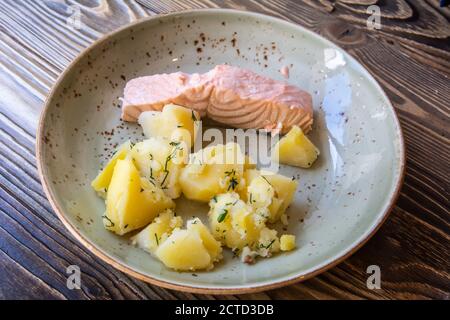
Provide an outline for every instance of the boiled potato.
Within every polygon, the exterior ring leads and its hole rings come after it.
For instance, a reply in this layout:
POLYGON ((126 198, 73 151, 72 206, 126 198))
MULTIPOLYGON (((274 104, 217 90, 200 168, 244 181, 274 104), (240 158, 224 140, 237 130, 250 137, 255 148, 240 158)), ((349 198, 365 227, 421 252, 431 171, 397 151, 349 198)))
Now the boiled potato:
POLYGON ((280 240, 277 236, 277 231, 266 227, 266 228, 262 229, 260 233, 260 237, 258 242, 257 249, 258 255, 262 257, 270 257, 272 254, 280 251, 280 240))
POLYGON ((138 120, 139 124, 142 126, 145 136, 148 138, 157 136, 166 138, 172 141, 184 141, 190 148, 193 144, 198 130, 198 123, 195 122, 200 120, 199 114, 196 111, 173 104, 169 104, 164 106, 163 110, 161 112, 153 111, 142 112, 138 120))
POLYGON ((222 258, 222 250, 221 243, 216 240, 213 236, 209 230, 197 217, 187 222, 187 231, 195 232, 199 234, 202 240, 203 244, 208 251, 210 255, 213 262, 218 261, 222 258))
POLYGON ((175 228, 181 228, 183 223, 182 218, 178 216, 175 216, 174 212, 169 208, 158 215, 154 220, 154 221, 132 238, 133 244, 149 252, 154 253, 158 247, 160 243, 164 242, 170 235, 175 228))
POLYGON ((237 193, 231 192, 218 195, 212 198, 210 202, 210 210, 208 214, 211 229, 215 238, 231 249, 241 249, 246 246, 253 247, 258 241, 261 229, 265 228, 264 219, 254 213, 253 208, 240 199, 237 193))
POLYGON ((219 242, 214 239, 208 230, 199 219, 194 219, 193 221, 189 221, 187 225, 187 229, 175 229, 172 233, 157 249, 155 255, 168 267, 176 270, 185 271, 191 271, 203 269, 210 269, 214 267, 214 262, 219 261, 222 257, 222 250, 219 242))
POLYGON ((296 246, 295 240, 295 236, 293 235, 282 235, 280 238, 280 247, 281 251, 289 251, 293 250, 296 246))
POLYGON ((272 150, 272 159, 279 163, 300 167, 305 168, 309 168, 315 161, 320 153, 313 143, 306 137, 301 129, 297 126, 293 126, 291 130, 283 137, 279 141, 272 150))
POLYGON ((103 169, 92 182, 91 185, 96 192, 103 198, 106 198, 106 194, 110 183, 117 160, 124 159, 129 153, 131 149, 131 141, 127 141, 121 145, 107 164, 103 169))
POLYGON ((187 146, 184 142, 179 142, 171 141, 165 138, 159 137, 153 137, 136 144, 131 150, 130 155, 139 171, 141 176, 146 178, 157 186, 163 189, 164 193, 172 199, 178 198, 181 193, 181 188, 179 182, 179 176, 182 168, 188 160, 189 150, 187 146))
POLYGON ((293 200, 298 183, 290 178, 283 176, 283 175, 251 169, 245 171, 244 176, 247 186, 246 190, 240 192, 241 198, 245 200, 253 207, 261 212, 263 212, 260 208, 268 208, 268 221, 273 223, 279 220, 293 200))
POLYGON ((106 212, 103 218, 105 228, 120 235, 144 226, 151 222, 158 214, 168 208, 173 208, 175 204, 171 199, 167 197, 161 189, 152 184, 147 179, 139 177, 139 173, 131 159, 127 158, 122 160, 117 160, 108 190, 106 201, 106 212))
POLYGON ((182 169, 179 180, 182 192, 189 199, 205 202, 207 202, 215 195, 226 192, 237 191, 245 188, 245 182, 242 178, 244 170, 245 157, 241 152, 239 145, 235 143, 229 143, 225 145, 219 145, 205 148, 196 153, 191 156, 190 163, 182 169))

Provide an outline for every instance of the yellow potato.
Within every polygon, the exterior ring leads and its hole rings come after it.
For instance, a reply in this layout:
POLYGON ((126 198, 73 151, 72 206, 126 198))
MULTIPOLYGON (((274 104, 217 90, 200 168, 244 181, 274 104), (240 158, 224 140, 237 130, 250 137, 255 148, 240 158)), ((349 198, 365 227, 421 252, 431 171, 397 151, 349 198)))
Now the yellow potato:
POLYGON ((241 190, 245 187, 245 183, 242 179, 244 168, 245 159, 238 144, 234 143, 227 143, 229 144, 215 146, 206 148, 192 155, 190 163, 182 169, 179 180, 182 192, 189 199, 205 202, 208 202, 213 196, 221 193, 241 190))
POLYGON ((287 235, 282 235, 280 238, 280 247, 281 251, 289 251, 293 250, 296 246, 295 240, 295 236, 293 235, 289 235, 285 234, 287 235))
POLYGON ((214 239, 208 230, 199 219, 195 219, 187 223, 187 229, 175 229, 172 233, 156 250, 156 256, 168 267, 176 270, 185 271, 191 271, 203 269, 210 269, 214 267, 214 262, 219 261, 222 257, 222 250, 219 242, 214 239))
POLYGON ((248 197, 248 201, 253 207, 258 208, 269 207, 271 204, 275 194, 274 188, 268 180, 268 179, 262 176, 260 176, 253 179, 247 188, 248 197))
POLYGON ((106 198, 106 194, 110 183, 117 160, 121 160, 126 158, 129 153, 131 149, 131 141, 127 141, 121 145, 107 164, 103 169, 92 182, 91 185, 101 198, 106 198))
POLYGON ((163 110, 160 112, 151 111, 142 113, 139 118, 139 122, 143 129, 145 136, 148 138, 157 136, 166 138, 173 141, 180 141, 181 138, 190 148, 193 144, 198 130, 198 122, 200 119, 199 115, 196 111, 173 104, 169 104, 164 106, 163 110))
POLYGON ((244 178, 247 184, 246 190, 240 192, 241 198, 245 199, 248 203, 256 209, 264 208, 264 207, 268 208, 270 213, 268 217, 269 222, 273 223, 279 220, 293 200, 298 183, 290 178, 277 174, 266 172, 262 172, 258 170, 246 170, 244 174, 244 178))
POLYGON ((254 213, 253 208, 240 199, 237 193, 232 192, 218 195, 211 199, 210 204, 209 218, 211 230, 215 238, 231 249, 241 249, 246 246, 253 246, 258 242, 260 230, 264 227, 264 219, 254 213))
POLYGON ((154 221, 132 238, 133 244, 149 252, 154 253, 159 245, 167 239, 175 228, 180 228, 183 223, 182 218, 174 215, 174 213, 171 209, 167 209, 158 215, 154 220, 154 221))
POLYGON ((272 150, 272 158, 275 162, 304 168, 309 168, 315 161, 320 153, 313 143, 307 138, 298 126, 293 126, 291 130, 283 137, 279 141, 272 150))
POLYGON ((140 177, 138 172, 131 159, 127 159, 121 160, 117 160, 109 187, 106 202, 106 212, 103 218, 105 228, 118 234, 121 235, 144 226, 151 222, 158 214, 168 208, 173 208, 175 205, 173 201, 165 195, 161 189, 155 186, 145 179, 140 177))
POLYGON ((278 237, 277 236, 277 231, 266 227, 266 228, 262 229, 260 233, 260 236, 258 244, 258 252, 260 256, 265 257, 269 256, 273 253, 279 252, 280 248, 280 241, 278 237))
POLYGON ((211 233, 207 227, 197 218, 194 219, 187 222, 187 231, 195 232, 199 234, 202 240, 203 244, 208 251, 210 255, 213 262, 218 261, 222 258, 222 250, 221 243, 216 240, 211 233))
POLYGON ((160 137, 153 137, 136 144, 131 150, 130 155, 139 171, 141 176, 146 178, 157 186, 163 189, 166 195, 173 199, 178 198, 181 194, 181 190, 179 182, 179 176, 181 171, 188 159, 189 152, 188 148, 184 142, 176 142, 160 137))

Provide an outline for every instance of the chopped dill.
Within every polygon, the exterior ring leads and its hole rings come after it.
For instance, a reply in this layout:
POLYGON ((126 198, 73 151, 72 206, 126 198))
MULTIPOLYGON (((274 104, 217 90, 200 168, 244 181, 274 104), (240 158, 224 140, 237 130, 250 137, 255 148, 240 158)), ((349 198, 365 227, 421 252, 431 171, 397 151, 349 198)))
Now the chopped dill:
POLYGON ((228 210, 227 209, 223 209, 223 212, 218 216, 217 221, 220 223, 224 221, 228 213, 228 210))
POLYGON ((165 172, 165 175, 161 183, 161 186, 163 186, 168 176, 169 172, 168 170, 163 171, 165 172))
POLYGON ((228 187, 227 191, 234 190, 235 190, 236 186, 239 184, 238 180, 234 177, 233 176, 230 180, 230 183, 228 187))
POLYGON ((260 247, 262 248, 269 249, 275 241, 275 239, 274 239, 266 246, 265 246, 261 244, 260 247))
POLYGON ((261 176, 271 187, 273 185, 269 182, 265 176, 261 176))
POLYGON ((115 226, 115 223, 112 221, 110 219, 107 215, 103 215, 102 218, 107 220, 109 223, 109 225, 104 225, 108 228, 110 228, 115 226))

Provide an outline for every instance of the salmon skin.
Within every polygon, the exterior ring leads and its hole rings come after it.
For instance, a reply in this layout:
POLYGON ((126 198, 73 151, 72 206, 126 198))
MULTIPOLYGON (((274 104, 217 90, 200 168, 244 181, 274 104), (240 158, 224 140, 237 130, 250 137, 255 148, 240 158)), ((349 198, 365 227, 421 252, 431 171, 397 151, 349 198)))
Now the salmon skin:
POLYGON ((277 81, 257 74, 249 70, 229 65, 217 65, 215 68, 203 74, 190 74, 179 72, 168 74, 159 74, 132 79, 127 83, 122 100, 122 119, 126 121, 135 122, 143 111, 161 111, 164 105, 171 103, 187 107, 198 112, 201 117, 206 117, 223 124, 236 128, 277 130, 284 134, 295 125, 301 127, 304 132, 310 131, 313 121, 312 97, 309 93, 285 82, 277 81))

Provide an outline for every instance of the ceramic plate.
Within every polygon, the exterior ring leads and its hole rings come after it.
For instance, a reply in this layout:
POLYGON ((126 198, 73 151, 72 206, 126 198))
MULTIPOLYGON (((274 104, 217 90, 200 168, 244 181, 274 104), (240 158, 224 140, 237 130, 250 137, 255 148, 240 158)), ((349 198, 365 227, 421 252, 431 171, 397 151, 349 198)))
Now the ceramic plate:
MULTIPOLYGON (((61 76, 50 93, 40 122, 37 143, 38 166, 45 191, 55 211, 72 234, 97 256, 119 269, 142 280, 168 288, 203 293, 245 293, 278 287, 309 278, 337 264, 361 247, 375 232, 386 218, 398 194, 403 175, 404 149, 400 126, 390 102, 378 84, 363 67, 336 45, 297 25, 259 14, 229 10, 216 9, 177 13, 153 17, 123 28, 98 41, 78 57, 61 76), (255 265, 246 265, 226 254, 225 259, 209 272, 173 272, 147 253, 130 245, 128 240, 114 235, 103 228, 101 217, 105 209, 104 203, 90 187, 90 182, 118 144, 130 138, 135 141, 143 138, 140 126, 120 121, 120 99, 126 81, 138 76, 179 71, 190 72, 205 72, 221 62, 240 66, 279 80, 285 80, 279 69, 288 66, 291 74, 287 81, 313 94, 315 123, 310 137, 321 151, 321 156, 311 169, 306 170, 285 166, 280 173, 301 178, 294 202, 288 210, 289 222, 288 232, 297 235, 297 250, 260 260, 255 265)), ((186 216, 206 216, 207 206, 180 200, 177 204, 177 213, 186 216)))

